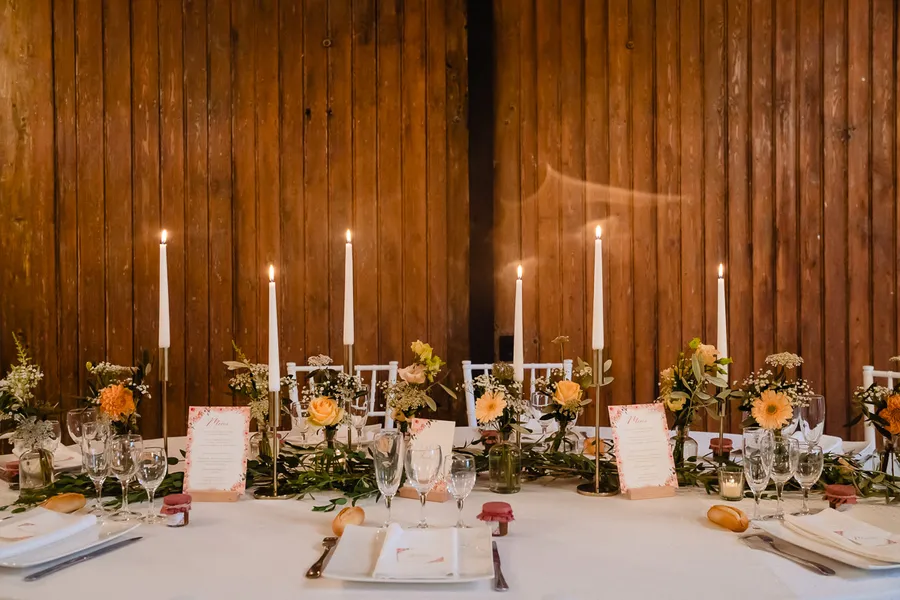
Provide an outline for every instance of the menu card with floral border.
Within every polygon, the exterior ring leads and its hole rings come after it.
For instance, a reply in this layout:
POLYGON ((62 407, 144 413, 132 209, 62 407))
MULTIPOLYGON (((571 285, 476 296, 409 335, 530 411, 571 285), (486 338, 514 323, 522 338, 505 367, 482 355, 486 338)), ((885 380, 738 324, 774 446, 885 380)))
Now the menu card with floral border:
POLYGON ((191 407, 189 409, 184 492, 192 495, 194 501, 235 501, 244 493, 246 485, 246 465, 249 448, 250 407, 191 407))
POLYGON ((609 411, 614 443, 621 492, 633 499, 673 496, 678 485, 672 453, 668 443, 668 429, 663 404, 648 404, 610 406, 609 411))

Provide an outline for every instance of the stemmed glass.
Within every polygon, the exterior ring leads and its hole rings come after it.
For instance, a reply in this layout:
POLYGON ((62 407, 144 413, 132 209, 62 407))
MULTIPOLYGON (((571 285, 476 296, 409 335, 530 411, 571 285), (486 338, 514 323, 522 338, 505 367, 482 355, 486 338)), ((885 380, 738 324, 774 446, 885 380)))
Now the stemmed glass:
POLYGON ((87 423, 96 422, 97 418, 97 410, 91 406, 86 408, 74 409, 67 412, 66 417, 67 430, 71 438, 76 444, 80 444, 82 439, 84 424, 87 423))
POLYGON ((747 482, 754 494, 755 502, 753 520, 760 520, 759 506, 761 494, 767 486, 771 475, 774 455, 774 437, 772 431, 761 428, 744 428, 743 435, 743 449, 742 464, 747 482))
POLYGON ((310 427, 309 423, 307 420, 306 407, 299 402, 293 402, 290 406, 290 411, 292 422, 292 431, 295 430, 299 431, 301 438, 301 444, 305 445, 307 433, 310 427))
POLYGON ((57 449, 59 445, 62 433, 60 424, 58 420, 48 420, 47 422, 51 429, 49 436, 42 444, 42 448, 53 454, 57 449))
POLYGON ((426 496, 438 479, 442 463, 443 464, 441 447, 437 446, 427 446, 415 447, 411 445, 406 451, 405 470, 407 478, 410 484, 418 493, 421 507, 418 528, 428 528, 425 513, 426 496))
POLYGON ((472 490, 476 479, 476 468, 474 459, 471 455, 460 453, 453 453, 448 460, 449 464, 448 486, 448 490, 456 500, 458 511, 458 521, 456 525, 457 528, 466 528, 462 515, 465 500, 472 490))
POLYGON ((143 520, 147 523, 153 524, 162 522, 166 520, 163 516, 155 513, 154 506, 154 497, 156 490, 162 482, 167 472, 167 455, 162 447, 146 447, 138 454, 137 467, 137 480, 146 491, 149 501, 148 511, 143 520))
POLYGON ((403 439, 399 431, 381 431, 376 434, 372 446, 372 452, 377 484, 380 492, 385 498, 385 502, 388 513, 384 524, 385 528, 391 523, 391 506, 393 498, 397 493, 403 472, 403 458, 402 447, 403 439))
POLYGON ((86 428, 81 442, 82 464, 84 470, 93 483, 96 489, 96 500, 90 514, 105 515, 106 512, 102 505, 102 492, 103 484, 109 473, 109 444, 106 436, 95 435, 86 428))
POLYGON ((799 455, 799 443, 794 438, 774 438, 772 470, 771 476, 776 486, 776 495, 777 505, 775 514, 764 517, 768 519, 784 520, 783 502, 783 491, 784 485, 794 474, 797 466, 799 455))
POLYGON ((800 428, 806 442, 810 444, 818 444, 824 430, 826 405, 824 396, 818 395, 811 395, 803 399, 807 404, 800 406, 800 428))
POLYGON ((143 446, 141 436, 131 434, 117 435, 111 439, 109 453, 110 471, 119 481, 122 488, 122 507, 109 518, 115 521, 126 521, 140 518, 139 514, 129 510, 127 489, 129 481, 133 478, 137 470, 139 457, 143 446))
POLYGON ((356 430, 357 447, 361 447, 363 431, 367 423, 369 410, 369 399, 368 394, 351 399, 349 406, 349 411, 351 419, 351 424, 356 430))
POLYGON ((782 437, 790 437, 798 430, 801 413, 799 406, 793 406, 792 416, 790 422, 781 429, 782 437))
POLYGON ((541 433, 542 439, 546 437, 548 428, 550 424, 550 420, 541 420, 543 413, 543 409, 550 405, 550 397, 545 394, 539 393, 534 393, 531 397, 531 404, 534 410, 535 415, 541 428, 541 433))
POLYGON ((802 507, 800 512, 793 514, 800 515, 809 515, 810 511, 808 505, 808 494, 810 489, 819 479, 822 473, 824 464, 824 455, 822 447, 815 444, 807 443, 803 443, 799 445, 799 453, 794 476, 796 480, 800 485, 803 491, 802 507))

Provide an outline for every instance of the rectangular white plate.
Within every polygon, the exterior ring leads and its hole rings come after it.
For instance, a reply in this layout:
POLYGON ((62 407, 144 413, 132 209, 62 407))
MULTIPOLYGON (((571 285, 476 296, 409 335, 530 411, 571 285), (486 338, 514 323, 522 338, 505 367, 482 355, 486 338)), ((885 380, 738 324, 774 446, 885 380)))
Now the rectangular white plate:
POLYGON ((80 553, 113 540, 137 528, 141 524, 132 522, 108 522, 99 523, 76 534, 52 544, 21 553, 0 561, 0 567, 13 568, 29 568, 52 562, 73 555, 80 553))
POLYGON ((866 558, 843 550, 839 548, 810 539, 787 528, 781 521, 773 520, 755 522, 756 526, 777 539, 787 542, 808 551, 857 568, 867 570, 890 570, 900 568, 900 564, 887 563, 866 558))
POLYGON ((459 576, 451 578, 423 579, 377 579, 371 576, 383 542, 383 530, 378 528, 360 527, 348 527, 345 531, 323 572, 323 577, 348 581, 375 583, 460 583, 488 579, 494 577, 490 526, 480 526, 459 530, 459 576))

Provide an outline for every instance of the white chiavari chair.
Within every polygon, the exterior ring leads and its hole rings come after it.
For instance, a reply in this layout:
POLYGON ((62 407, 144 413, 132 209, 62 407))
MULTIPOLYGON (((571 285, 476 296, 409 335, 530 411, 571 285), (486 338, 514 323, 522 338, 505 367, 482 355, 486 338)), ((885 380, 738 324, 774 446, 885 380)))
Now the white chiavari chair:
MULTIPOLYGON (((875 370, 874 366, 863 366, 863 387, 868 388, 876 382, 876 379, 885 380, 888 388, 893 389, 895 384, 900 381, 900 371, 880 370, 875 370)), ((865 441, 874 447, 876 440, 876 431, 873 425, 869 421, 864 422, 865 441)))
MULTIPOLYGON (((298 376, 298 374, 307 374, 320 369, 321 367, 306 365, 298 365, 294 362, 286 362, 288 376, 293 378, 297 381, 298 385, 291 390, 290 397, 292 402, 299 402, 299 387, 302 383, 303 376, 298 376)), ((340 372, 344 371, 343 365, 332 365, 327 366, 328 369, 340 372)), ((307 383, 312 391, 313 388, 313 382, 311 380, 307 383)))
MULTIPOLYGON (((477 421, 475 415, 475 402, 474 391, 471 385, 475 377, 492 371, 494 364, 475 364, 465 359, 462 363, 466 401, 467 421, 469 427, 477 427, 477 421)), ((523 367, 529 386, 529 398, 534 394, 536 377, 549 375, 552 369, 563 368, 566 380, 572 378, 573 362, 570 358, 561 363, 525 363, 523 367)))
POLYGON ((393 428, 394 422, 385 406, 382 410, 376 410, 376 400, 378 396, 378 390, 379 376, 386 374, 387 381, 392 384, 397 381, 399 366, 398 361, 391 361, 386 365, 358 365, 354 366, 354 372, 368 388, 369 417, 384 417, 384 429, 393 428))

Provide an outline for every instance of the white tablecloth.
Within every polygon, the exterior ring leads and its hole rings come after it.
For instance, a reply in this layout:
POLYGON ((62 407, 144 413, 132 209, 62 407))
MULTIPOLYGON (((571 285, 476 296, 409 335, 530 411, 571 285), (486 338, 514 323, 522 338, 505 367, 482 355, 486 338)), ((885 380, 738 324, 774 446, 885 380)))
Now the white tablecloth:
MULTIPOLYGON (((874 575, 820 559, 838 570, 837 577, 822 577, 779 557, 745 547, 736 535, 708 523, 706 509, 720 501, 698 489, 681 490, 675 498, 630 501, 622 497, 592 498, 577 495, 572 484, 525 484, 521 493, 505 497, 490 493, 481 479, 466 504, 465 518, 473 522, 484 501, 503 500, 511 503, 516 518, 507 537, 497 539, 510 591, 506 597, 522 599, 665 598, 687 599, 900 598, 900 572, 874 575)), ((230 598, 434 598, 497 599, 489 582, 441 586, 353 584, 324 579, 306 580, 303 573, 321 552, 320 540, 329 534, 333 514, 311 512, 316 500, 263 501, 246 497, 236 503, 195 503, 188 527, 142 526, 136 531, 145 540, 34 583, 23 583, 23 571, 0 570, 0 599, 91 599, 113 597, 154 600, 230 598)), ((872 501, 853 507, 851 515, 900 533, 900 509, 872 501)), ((444 527, 455 523, 455 505, 451 502, 427 505, 430 524, 444 527)), ((418 519, 418 501, 397 498, 394 507, 395 519, 411 525, 418 519)), ((379 525, 385 517, 383 503, 364 502, 368 524, 379 525)), ((0 505, 15 499, 15 494, 0 482, 0 505)), ((749 515, 753 503, 745 499, 740 505, 749 515)), ((787 508, 796 509, 800 501, 791 497, 787 508)), ((774 509, 774 502, 763 502, 765 511, 774 509)), ((812 504, 825 505, 817 497, 812 504)))

